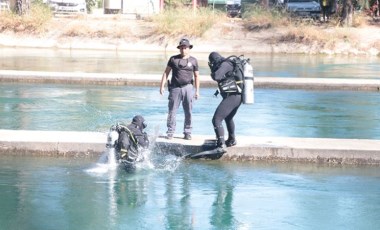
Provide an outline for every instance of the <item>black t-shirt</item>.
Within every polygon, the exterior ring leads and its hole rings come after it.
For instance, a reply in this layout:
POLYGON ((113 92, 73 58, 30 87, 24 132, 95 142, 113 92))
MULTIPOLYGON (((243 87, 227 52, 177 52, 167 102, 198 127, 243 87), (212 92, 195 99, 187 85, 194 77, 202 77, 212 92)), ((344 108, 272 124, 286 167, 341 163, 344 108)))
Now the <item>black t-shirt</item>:
POLYGON ((182 59, 181 55, 176 55, 169 58, 168 65, 172 70, 172 75, 171 86, 174 87, 178 87, 193 83, 193 72, 198 71, 198 64, 197 59, 191 56, 190 57, 186 59, 182 59))

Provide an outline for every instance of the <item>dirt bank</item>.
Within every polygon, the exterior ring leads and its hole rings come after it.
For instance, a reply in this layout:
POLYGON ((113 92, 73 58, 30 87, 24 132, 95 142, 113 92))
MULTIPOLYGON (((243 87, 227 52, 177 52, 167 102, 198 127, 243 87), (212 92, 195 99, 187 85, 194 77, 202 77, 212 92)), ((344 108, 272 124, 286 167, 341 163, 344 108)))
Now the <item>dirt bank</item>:
MULTIPOLYGON (((256 53, 295 53, 341 55, 357 55, 380 56, 380 23, 352 28, 343 29, 330 24, 313 23, 305 28, 305 32, 294 32, 294 27, 272 28, 257 29, 255 25, 249 26, 239 19, 231 19, 230 21, 222 22, 206 32, 201 38, 190 38, 194 46, 193 52, 209 52, 213 50, 221 52, 256 53), (311 35, 307 30, 317 31, 316 35, 311 35)), ((143 51, 174 51, 180 37, 170 37, 156 33, 150 21, 138 20, 125 16, 101 16, 89 15, 80 17, 56 17, 45 27, 43 32, 35 34, 5 31, 0 34, 0 46, 11 47, 32 47, 78 49, 105 49, 143 51)))

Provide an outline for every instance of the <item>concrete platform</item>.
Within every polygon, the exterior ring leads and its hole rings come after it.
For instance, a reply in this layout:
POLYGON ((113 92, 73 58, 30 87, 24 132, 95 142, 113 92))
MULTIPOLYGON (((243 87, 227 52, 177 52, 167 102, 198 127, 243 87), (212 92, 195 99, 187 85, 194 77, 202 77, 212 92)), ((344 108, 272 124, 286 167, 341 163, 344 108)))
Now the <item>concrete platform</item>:
MULTIPOLYGON (((226 161, 259 161, 306 162, 334 164, 351 164, 380 165, 380 140, 352 139, 298 138, 272 137, 246 137, 238 136, 238 145, 227 149, 229 151, 219 160, 226 161)), ((47 156, 79 156, 99 155, 105 151, 106 133, 90 132, 40 131, 14 130, 0 130, 0 154, 5 155, 24 155, 47 156)), ((191 141, 182 139, 182 136, 168 140, 163 137, 158 137, 152 151, 162 154, 174 154, 178 156, 183 156, 187 154, 199 152, 214 141, 213 136, 209 136, 195 135, 191 141)))

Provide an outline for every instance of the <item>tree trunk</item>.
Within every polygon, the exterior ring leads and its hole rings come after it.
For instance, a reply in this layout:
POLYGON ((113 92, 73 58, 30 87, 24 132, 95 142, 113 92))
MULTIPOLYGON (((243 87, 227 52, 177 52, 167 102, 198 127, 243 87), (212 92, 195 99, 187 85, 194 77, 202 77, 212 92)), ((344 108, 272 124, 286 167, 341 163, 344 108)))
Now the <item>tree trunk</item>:
POLYGON ((269 7, 269 0, 261 0, 261 5, 266 9, 270 8, 269 7))
POLYGON ((17 14, 20 15, 20 16, 25 14, 29 12, 30 6, 30 0, 16 0, 16 4, 15 9, 17 14))
POLYGON ((340 22, 341 26, 350 27, 353 25, 353 18, 354 10, 352 2, 352 0, 343 0, 342 7, 342 12, 340 22))

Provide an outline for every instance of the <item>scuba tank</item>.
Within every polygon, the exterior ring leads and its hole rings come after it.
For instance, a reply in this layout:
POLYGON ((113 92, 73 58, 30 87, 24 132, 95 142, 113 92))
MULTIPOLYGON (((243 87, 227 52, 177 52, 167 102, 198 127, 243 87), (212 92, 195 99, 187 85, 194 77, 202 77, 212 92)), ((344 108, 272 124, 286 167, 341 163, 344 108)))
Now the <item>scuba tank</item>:
POLYGON ((253 68, 251 64, 249 63, 250 59, 246 59, 244 63, 244 86, 242 95, 243 99, 243 104, 253 104, 254 102, 254 81, 253 68))
POLYGON ((111 126, 110 130, 107 136, 107 139, 106 148, 115 148, 116 144, 117 141, 119 137, 119 132, 118 134, 116 126, 112 125, 114 126, 111 126))

